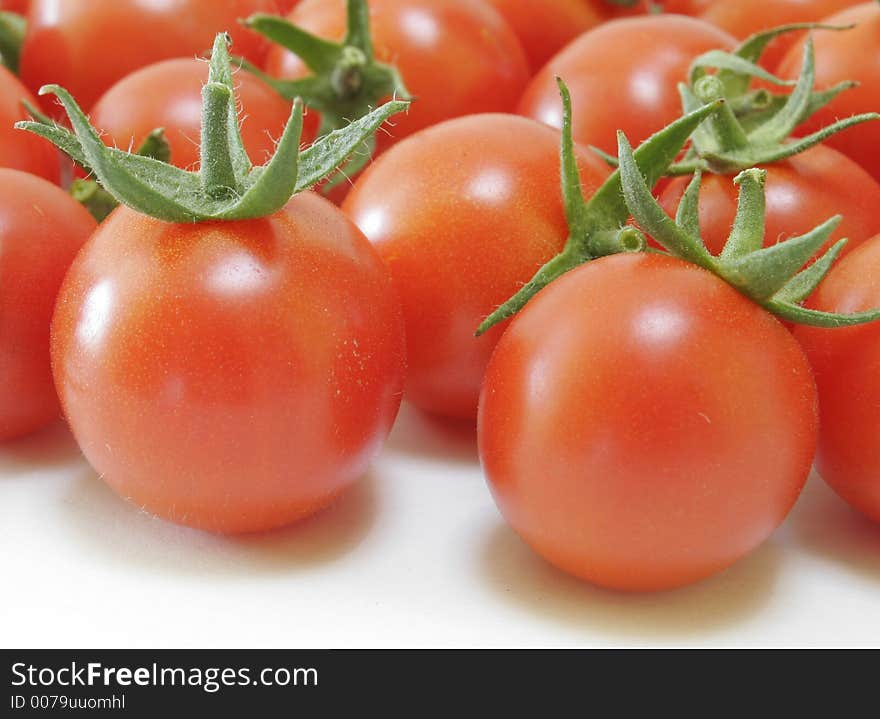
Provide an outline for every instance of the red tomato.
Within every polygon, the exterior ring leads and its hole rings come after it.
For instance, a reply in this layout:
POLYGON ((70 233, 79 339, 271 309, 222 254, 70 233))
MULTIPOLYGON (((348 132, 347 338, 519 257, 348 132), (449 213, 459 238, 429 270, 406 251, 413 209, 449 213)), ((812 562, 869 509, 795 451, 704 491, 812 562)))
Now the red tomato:
POLYGON ((811 370, 795 339, 777 320, 711 273, 665 255, 615 255, 579 267, 543 290, 510 325, 490 363, 481 400, 479 438, 482 461, 494 496, 508 522, 538 553, 564 571, 603 586, 624 590, 660 590, 688 584, 725 569, 765 541, 790 511, 809 475, 816 445, 818 403, 811 370))
MULTIPOLYGON (((843 215, 843 220, 827 246, 842 238, 849 238, 846 252, 880 232, 880 185, 856 163, 830 148, 819 145, 798 156, 767 166, 766 191, 767 211, 765 241, 768 245, 809 231, 838 213, 843 215)), ((730 176, 705 174, 703 180, 700 202, 700 220, 703 239, 710 251, 716 254, 720 252, 729 236, 736 212, 738 190, 730 176)), ((674 216, 690 177, 671 180, 660 195, 660 201, 667 213, 674 216)))
POLYGON ((280 13, 285 15, 292 11, 297 4, 298 4, 300 0, 278 0, 278 8, 280 13))
POLYGON ((13 125, 18 121, 28 119, 28 115, 21 103, 26 100, 36 106, 37 101, 15 76, 4 67, 0 65, 0 167, 22 170, 42 177, 55 183, 59 181, 60 167, 59 154, 51 144, 34 135, 14 129, 13 125))
MULTIPOLYGON (((383 62, 393 62, 399 69, 409 90, 417 99, 406 115, 397 116, 389 133, 381 132, 377 136, 379 150, 414 132, 447 119, 467 114, 512 110, 528 80, 528 65, 517 37, 500 15, 484 3, 470 0, 371 0, 369 4, 373 38, 377 57, 383 62)), ((345 0, 302 0, 289 16, 291 22, 322 37, 340 41, 346 32, 345 0)), ((300 59, 277 45, 268 53, 267 72, 278 77, 298 78, 311 74, 300 59)))
MULTIPOLYGON (((821 425, 817 467, 823 478, 851 505, 875 521, 880 521, 880 417, 880 325, 875 324, 834 330, 799 327, 795 331, 814 369, 819 390, 821 425)), ((863 245, 833 268, 807 306, 827 311, 854 312, 880 308, 880 237, 876 237, 863 245)))
MULTIPOLYGON (((702 14, 701 18, 729 32, 737 38, 744 39, 753 34, 787 24, 805 22, 817 22, 830 15, 843 9, 856 4, 862 0, 738 0, 734 2, 716 2, 702 14)), ((776 67, 786 53, 803 35, 790 33, 780 37, 770 44, 762 57, 762 65, 772 69, 776 67)))
POLYGON ((309 192, 295 197, 280 213, 258 220, 181 225, 157 221, 121 207, 107 219, 79 255, 63 285, 52 327, 52 356, 57 388, 74 434, 91 465, 120 494, 161 517, 198 528, 229 533, 266 530, 293 522, 327 505, 364 473, 389 431, 400 404, 405 364, 402 318, 385 265, 359 231, 332 204, 309 192))
MULTIPOLYGON (((813 35, 816 63, 816 83, 819 88, 828 88, 842 81, 857 80, 859 86, 841 94, 830 104, 815 114, 800 130, 804 135, 838 119, 865 112, 874 112, 880 109, 880 56, 880 3, 866 2, 825 19, 826 23, 837 25, 857 24, 856 28, 842 32, 818 32, 813 35)), ((870 122, 851 128, 828 139, 826 143, 844 153, 867 169, 876 179, 880 180, 880 122, 870 122)), ((782 78, 795 78, 799 73, 804 44, 800 42, 791 49, 782 61, 777 72, 782 78)))
POLYGON ((599 24, 603 19, 601 13, 583 0, 552 0, 541 2, 530 0, 488 0, 504 17, 517 34, 527 55, 533 70, 537 71, 554 55, 566 45, 582 33, 599 24))
POLYGON ((258 11, 271 12, 277 10, 274 0, 67 0, 33 0, 29 20, 29 27, 22 53, 21 77, 34 92, 46 83, 56 83, 68 89, 86 110, 113 84, 135 70, 163 59, 201 55, 209 50, 217 33, 226 30, 232 35, 234 53, 257 62, 262 60, 268 43, 239 24, 237 20, 258 11))
MULTIPOLYGON (((427 411, 453 417, 474 418, 485 368, 504 327, 497 327, 479 339, 473 336, 481 321, 535 274, 540 267, 562 249, 568 234, 560 193, 559 134, 527 119, 506 115, 481 115, 449 121, 413 136, 391 150, 372 165, 354 187, 343 208, 379 250, 389 266, 404 309, 408 350, 408 399, 427 411)), ((586 193, 593 194, 610 170, 590 152, 579 149, 578 157, 586 193)))
POLYGON ((60 188, 38 177, 14 170, 0 168, 0 313, 0 441, 28 434, 58 417, 60 410, 52 378, 49 353, 49 326, 59 289, 66 272, 78 251, 95 229, 96 223, 89 213, 60 188))
MULTIPOLYGON (((95 105, 91 113, 92 124, 104 133, 103 138, 107 144, 126 149, 137 149, 151 131, 157 128, 164 128, 171 148, 171 160, 175 164, 186 169, 198 165, 201 121, 201 91, 208 78, 208 64, 194 58, 182 58, 160 62, 137 71, 114 85, 95 105)), ((255 164, 263 164, 269 157, 283 131, 290 113, 290 104, 255 76, 245 72, 238 72, 235 77, 237 99, 241 108, 243 141, 248 152, 255 164)))
POLYGON ((574 107, 573 128, 575 140, 581 144, 594 145, 614 155, 617 151, 616 130, 623 130, 635 145, 681 116, 681 102, 676 83, 686 80, 689 66, 694 58, 711 49, 731 49, 735 44, 734 38, 707 23, 683 16, 657 16, 624 19, 607 23, 581 36, 553 58, 533 80, 519 104, 519 112, 556 128, 562 127, 562 106, 555 77, 560 76, 569 86, 574 107))
POLYGON ((0 10, 14 12, 24 15, 27 14, 30 0, 0 0, 0 10))
POLYGON ((697 15, 704 10, 720 0, 640 0, 629 7, 616 5, 608 0, 592 0, 592 4, 596 6, 609 17, 616 17, 645 14, 652 12, 657 8, 666 13, 673 14, 697 15))

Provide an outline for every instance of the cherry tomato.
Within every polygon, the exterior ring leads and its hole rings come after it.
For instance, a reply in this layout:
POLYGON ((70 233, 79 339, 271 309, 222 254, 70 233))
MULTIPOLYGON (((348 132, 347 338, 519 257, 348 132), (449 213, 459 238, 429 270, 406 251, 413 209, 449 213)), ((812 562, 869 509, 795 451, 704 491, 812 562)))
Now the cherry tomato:
MULTIPOLYGON (((816 83, 819 88, 828 88, 840 82, 853 80, 859 83, 858 87, 840 94, 834 101, 814 115, 801 129, 803 135, 838 119, 865 112, 876 112, 880 106, 880 64, 875 59, 880 56, 880 3, 866 2, 824 19, 825 23, 836 25, 856 25, 854 29, 838 32, 813 32, 816 63, 816 83)), ((844 153, 867 169, 876 179, 880 180, 880 122, 870 122, 851 128, 828 139, 825 143, 844 153)), ((784 78, 795 78, 799 73, 804 45, 802 40, 788 52, 777 69, 777 74, 784 78)))
MULTIPOLYGON (((137 69, 164 59, 201 55, 210 49, 215 36, 220 31, 228 31, 233 38, 233 52, 257 62, 262 60, 268 43, 237 21, 257 11, 271 12, 276 10, 275 0, 120 0, 33 0, 29 17, 29 26, 22 53, 21 78, 34 92, 47 83, 63 85, 87 111, 99 97, 116 82, 137 69)), ((46 109, 56 111, 54 103, 46 109)))
MULTIPOLYGON (((452 120, 422 132, 402 142, 376 161, 356 184, 343 207, 374 244, 388 264, 405 312, 408 353, 408 399, 425 411, 453 417, 474 419, 485 368, 503 327, 497 327, 479 339, 473 336, 480 323, 562 248, 568 235, 562 204, 559 175, 559 134, 534 122, 516 116, 487 114, 452 120)), ((602 183, 610 170, 594 154, 582 149, 577 152, 583 183, 589 196, 602 183)))
POLYGON ((533 70, 537 71, 556 53, 582 33, 599 24, 602 20, 602 14, 590 4, 580 0, 551 0, 537 3, 532 0, 488 0, 504 17, 517 34, 527 55, 533 70))
MULTIPOLYGON (((376 54, 381 61, 394 63, 400 71, 409 90, 417 99, 406 115, 396 117, 390 132, 377 134, 378 151, 382 150, 397 140, 443 120, 467 114, 512 110, 528 80, 528 64, 516 35, 498 13, 484 3, 470 0, 371 0, 369 4, 372 32, 376 54)), ((346 3, 342 0, 302 0, 289 16, 291 22, 319 36, 339 41, 344 37, 346 25, 346 3)), ((269 52, 266 71, 278 77, 298 78, 311 74, 300 59, 278 45, 269 52)))
POLYGON ((595 6, 608 17, 618 17, 647 14, 658 10, 670 14, 697 15, 707 8, 722 0, 640 0, 629 6, 617 5, 609 0, 592 0, 593 5, 595 6))
POLYGON ((731 49, 736 42, 732 36, 704 22, 684 16, 635 17, 609 22, 581 36, 553 58, 533 80, 526 91, 519 106, 519 113, 557 128, 562 127, 562 107, 556 82, 557 75, 568 83, 575 109, 573 128, 575 140, 586 145, 594 145, 609 153, 617 154, 616 131, 622 129, 633 143, 639 143, 681 116, 681 102, 676 83, 686 80, 689 66, 694 58, 711 49, 731 49))
POLYGON ((0 169, 0 339, 0 441, 28 434, 61 415, 52 377, 49 352, 49 326, 59 289, 66 272, 76 254, 95 229, 96 223, 85 209, 58 187, 36 176, 10 169, 0 169))
POLYGON ((796 341, 780 322, 709 272, 662 254, 612 255, 569 272, 540 293, 511 324, 490 362, 482 395, 479 422, 480 453, 490 486, 505 518, 533 549, 562 570, 597 584, 620 590, 660 590, 692 583, 727 568, 766 540, 792 508, 811 470, 817 435, 817 399, 811 370, 796 341))
MULTIPOLYGON (((102 131, 105 142, 123 149, 137 149, 151 131, 163 127, 171 149, 171 161, 180 167, 189 168, 198 165, 201 121, 201 91, 208 78, 208 64, 194 58, 182 58, 160 62, 137 71, 117 83, 96 103, 91 113, 91 120, 95 127, 102 131)), ((246 149, 256 164, 262 164, 267 160, 284 128, 290 113, 290 104, 255 76, 244 71, 235 75, 236 93, 241 106, 242 134, 246 149)))
POLYGON ((30 0, 0 0, 0 10, 5 11, 14 12, 23 15, 27 15, 30 0))
POLYGON ((56 183, 59 179, 60 169, 60 156, 51 144, 32 134, 17 130, 12 126, 18 121, 28 119, 28 114, 21 103, 26 100, 36 107, 37 101, 12 73, 0 65, 0 167, 22 170, 39 176, 56 183))
MULTIPOLYGON (((737 0, 737 2, 716 2, 702 14, 701 18, 729 32, 737 38, 744 39, 755 33, 792 23, 809 22, 817 22, 843 9, 856 4, 862 0, 737 0)), ((776 67, 786 53, 803 35, 798 33, 791 33, 779 37, 770 44, 762 56, 762 65, 772 69, 776 67)))
MULTIPOLYGON (((767 166, 766 191, 767 212, 765 238, 766 244, 774 244, 782 239, 805 233, 837 214, 843 215, 843 220, 826 247, 843 238, 850 239, 845 251, 850 250, 880 232, 880 185, 857 164, 833 149, 819 145, 798 156, 767 166)), ((710 251, 717 254, 722 250, 732 228, 736 212, 738 190, 729 176, 706 174, 703 179, 700 201, 700 219, 702 236, 710 251)), ((682 196, 690 181, 690 177, 673 179, 660 193, 660 203, 674 217, 682 196)))
MULTIPOLYGON (((877 399, 880 394, 880 325, 876 323, 859 327, 829 330, 799 326, 795 331, 814 369, 819 390, 821 425, 817 466, 821 475, 847 502, 874 521, 880 521, 880 444, 877 439, 880 428, 880 406, 877 399)), ((851 312, 880 308, 880 237, 875 237, 861 246, 835 266, 807 305, 820 310, 851 312)))
POLYGON ((389 431, 400 404, 405 366, 402 318, 386 267, 362 234, 331 203, 309 192, 296 196, 280 213, 258 220, 181 225, 157 221, 121 207, 105 221, 79 255, 64 284, 52 324, 52 358, 57 388, 74 434, 91 465, 121 495, 161 517, 198 528, 229 533, 266 530, 293 522, 327 505, 364 473, 389 431))

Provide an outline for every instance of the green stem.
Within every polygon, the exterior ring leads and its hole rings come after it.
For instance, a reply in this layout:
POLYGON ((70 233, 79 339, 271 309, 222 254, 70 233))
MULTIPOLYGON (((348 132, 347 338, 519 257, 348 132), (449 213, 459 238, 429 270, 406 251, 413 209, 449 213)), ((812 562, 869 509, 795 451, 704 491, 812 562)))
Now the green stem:
MULTIPOLYGON (((731 152, 749 146, 749 137, 736 117, 731 105, 727 103, 707 122, 714 131, 716 142, 722 152, 731 152)), ((694 92, 698 99, 705 104, 713 102, 724 98, 724 86, 716 76, 704 76, 697 81, 694 87, 694 92)))
POLYGON ((26 19, 16 13, 6 12, 0 12, 0 61, 14 74, 18 73, 21 50, 27 27, 26 19))
POLYGON ((219 83, 210 83, 204 86, 202 93, 203 101, 200 179, 203 187, 210 196, 216 199, 228 197, 237 190, 237 186, 228 139, 229 127, 229 104, 233 101, 229 88, 219 83))

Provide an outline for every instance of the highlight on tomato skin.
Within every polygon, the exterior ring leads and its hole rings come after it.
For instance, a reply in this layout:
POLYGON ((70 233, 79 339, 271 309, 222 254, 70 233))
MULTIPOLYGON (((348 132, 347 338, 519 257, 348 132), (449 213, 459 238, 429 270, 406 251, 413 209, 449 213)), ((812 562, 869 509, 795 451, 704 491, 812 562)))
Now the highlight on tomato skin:
POLYGON ((56 185, 31 174, 5 168, 0 170, 0 325, 0 377, 0 442, 21 437, 41 428, 60 416, 60 409, 51 374, 48 329, 58 292, 68 268, 79 250, 94 230, 97 224, 84 208, 56 185))
POLYGON ((88 461, 118 494, 162 518, 204 530, 226 533, 262 531, 284 526, 324 508, 362 476, 390 430, 401 401, 405 361, 402 319, 386 268, 367 240, 331 203, 309 192, 296 196, 282 212, 260 220, 182 225, 154 220, 123 207, 115 211, 88 242, 66 277, 52 324, 52 352, 55 380, 69 424, 88 461))
MULTIPOLYGON (((184 169, 198 168, 202 101, 201 93, 208 76, 208 64, 195 58, 177 58, 149 65, 128 75, 107 90, 95 104, 90 114, 91 120, 109 146, 125 149, 137 149, 154 129, 162 128, 171 153, 170 162, 184 169)), ((234 76, 245 147, 253 163, 262 164, 270 157, 290 115, 290 104, 257 78, 239 70, 234 76)), ((310 133, 304 133, 303 142, 309 144, 314 138, 314 127, 310 133)))
MULTIPOLYGON (((474 420, 485 369, 503 326, 476 340, 473 333, 486 316, 509 297, 565 244, 568 231, 559 185, 559 133, 530 120, 512 115, 484 114, 451 120, 411 136, 378 158, 356 183, 342 208, 370 239, 389 266, 406 318, 408 367, 407 394, 409 401, 425 411, 448 417, 474 420)), ((590 151, 579 147, 577 157, 586 191, 592 195, 611 170, 590 151)))
MULTIPOLYGON (((880 444, 877 439, 880 428, 880 410, 877 399, 880 394, 877 369, 880 364, 880 327, 876 324, 831 330, 798 326, 794 332, 809 358, 815 373, 819 394, 821 425, 817 462, 818 473, 851 506, 875 522, 880 522, 880 444)), ((809 307, 829 311, 857 311, 880 306, 880 235, 867 242, 839 262, 830 272, 808 303, 809 307)))
POLYGON ((710 50, 735 48, 736 40, 730 34, 695 18, 677 15, 624 18, 606 23, 582 35, 550 60, 532 80, 519 103, 518 113, 557 128, 562 127, 562 110, 555 78, 561 77, 569 86, 574 106, 573 129, 575 141, 586 146, 593 145, 610 154, 616 154, 616 131, 621 130, 636 144, 681 116, 681 101, 676 84, 686 80, 691 62, 698 56, 710 50))
POLYGON ((601 258, 575 269, 545 288, 512 322, 491 359, 482 393, 478 429, 481 460, 491 489, 504 518, 537 553, 567 573, 607 588, 629 591, 656 591, 687 585, 724 570, 760 546, 785 519, 810 474, 818 428, 816 391, 811 370, 797 342, 779 321, 711 273, 677 259, 659 255, 631 254, 601 258))
MULTIPOLYGON (((258 63, 262 61, 268 46, 264 40, 241 25, 237 20, 255 12, 277 12, 276 0, 182 0, 172 3, 161 0, 89 0, 82 2, 63 0, 32 0, 28 21, 28 31, 22 51, 21 78, 34 93, 43 85, 53 83, 67 87, 87 111, 116 82, 135 70, 165 59, 200 56, 209 50, 216 33, 224 31, 231 35, 236 53, 258 63)), ((50 100, 43 106, 46 112, 58 117, 60 108, 50 100)))

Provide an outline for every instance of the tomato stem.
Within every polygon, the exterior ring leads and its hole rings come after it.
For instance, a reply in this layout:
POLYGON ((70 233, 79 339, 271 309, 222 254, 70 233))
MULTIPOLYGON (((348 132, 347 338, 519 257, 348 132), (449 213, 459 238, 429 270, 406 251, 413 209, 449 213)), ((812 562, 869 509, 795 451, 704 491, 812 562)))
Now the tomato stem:
POLYGON ((20 56, 27 28, 27 24, 25 18, 15 13, 0 11, 0 62, 16 75, 18 73, 20 56))

